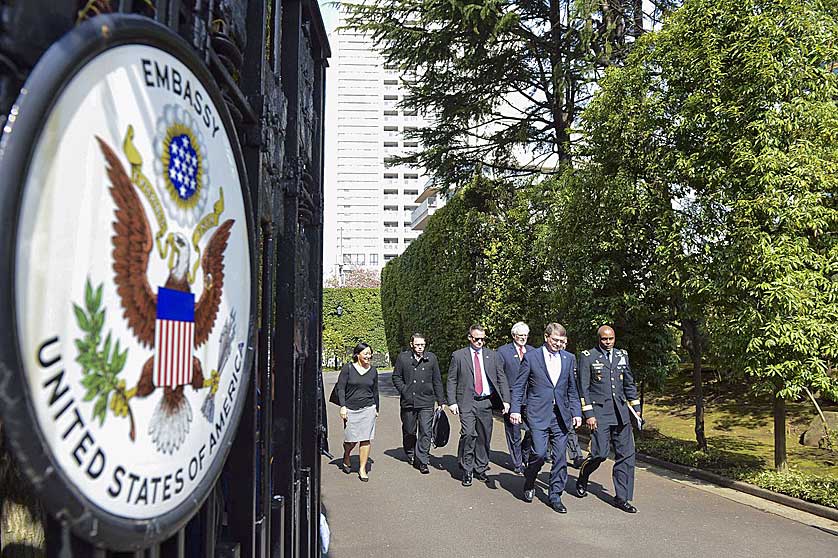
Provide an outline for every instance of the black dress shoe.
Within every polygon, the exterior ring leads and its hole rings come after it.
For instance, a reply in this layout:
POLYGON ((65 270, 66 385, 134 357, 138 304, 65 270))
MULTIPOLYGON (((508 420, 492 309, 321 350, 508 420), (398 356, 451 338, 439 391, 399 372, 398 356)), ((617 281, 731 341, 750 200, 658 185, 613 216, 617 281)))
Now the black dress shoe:
POLYGON ((627 501, 625 501, 618 499, 614 499, 614 506, 619 509, 627 513, 637 513, 637 509, 632 504, 627 501))
POLYGON ((351 465, 343 463, 342 462, 340 466, 342 471, 346 474, 350 474, 351 472, 351 465))
POLYGON ((514 468, 514 473, 520 475, 522 475, 524 472, 524 468, 521 466, 514 468))
POLYGON ((421 474, 429 474, 429 469, 427 464, 420 463, 418 466, 418 469, 421 474))
POLYGON ((488 477, 485 471, 481 472, 474 472, 474 475, 473 473, 474 478, 480 481, 484 482, 488 481, 488 477))
POLYGON ((584 461, 584 459, 582 458, 576 458, 578 459, 574 459, 570 466, 576 469, 579 469, 584 461))
POLYGON ((587 494, 588 479, 583 477, 579 477, 576 482, 574 489, 574 493, 577 497, 582 498, 586 496, 587 494))
POLYGON ((551 506, 554 511, 558 513, 563 514, 567 513, 567 510, 563 503, 559 500, 555 500, 551 502, 551 506))
POLYGON ((534 489, 525 489, 523 494, 523 498, 525 502, 530 503, 533 501, 535 493, 534 489))
POLYGON ((472 473, 468 472, 464 472, 463 475, 462 482, 462 486, 469 487, 467 486, 472 486, 472 473))

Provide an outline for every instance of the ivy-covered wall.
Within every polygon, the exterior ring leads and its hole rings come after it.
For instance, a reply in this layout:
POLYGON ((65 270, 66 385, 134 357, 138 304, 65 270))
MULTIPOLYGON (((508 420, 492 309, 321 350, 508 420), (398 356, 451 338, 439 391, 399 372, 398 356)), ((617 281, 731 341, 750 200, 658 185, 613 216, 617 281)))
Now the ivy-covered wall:
POLYGON ((370 345, 376 353, 387 353, 387 345, 381 309, 380 293, 378 288, 325 288, 323 292, 323 346, 324 356, 330 360, 335 358, 343 362, 347 361, 352 350, 357 343, 362 341, 370 345), (337 315, 337 307, 341 306, 341 316, 337 315))

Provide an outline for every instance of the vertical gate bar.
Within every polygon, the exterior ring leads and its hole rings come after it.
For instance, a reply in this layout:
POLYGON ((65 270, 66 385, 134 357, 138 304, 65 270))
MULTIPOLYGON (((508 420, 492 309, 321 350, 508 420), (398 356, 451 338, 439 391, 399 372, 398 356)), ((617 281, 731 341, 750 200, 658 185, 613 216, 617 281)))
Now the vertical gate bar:
MULTIPOLYGON (((249 480, 250 484, 245 488, 230 491, 227 509, 228 525, 235 539, 241 546, 241 557, 246 558, 267 558, 266 543, 270 512, 270 503, 264 495, 269 493, 269 465, 270 429, 266 427, 264 419, 265 410, 269 405, 269 376, 271 365, 265 352, 269 347, 267 340, 271 333, 271 293, 267 292, 260 280, 256 305, 258 314, 255 325, 257 336, 254 341, 257 358, 252 373, 252 381, 246 404, 246 418, 240 426, 228 466, 232 478, 249 480)), ((241 69, 241 92, 260 117, 256 122, 238 130, 241 142, 257 235, 257 261, 253 261, 254 273, 267 265, 264 259, 265 239, 262 232, 260 207, 265 206, 264 193, 265 179, 261 153, 263 90, 264 86, 262 77, 266 36, 264 23, 267 5, 262 1, 251 1, 247 3, 245 59, 249 62, 241 69)), ((210 3, 208 21, 212 20, 212 3, 210 3)))
POLYGON ((144 550, 144 558, 160 558, 160 545, 154 545, 144 550))
POLYGON ((279 416, 276 433, 282 443, 278 448, 279 463, 274 491, 286 495, 285 518, 285 557, 299 556, 299 542, 298 538, 300 499, 300 436, 301 378, 302 368, 299 364, 296 346, 299 296, 297 291, 301 252, 299 246, 298 224, 301 163, 300 158, 300 50, 302 23, 301 4, 299 0, 291 0, 282 4, 281 75, 283 88, 287 101, 287 116, 284 167, 284 225, 280 250, 289 260, 279 270, 280 303, 279 312, 284 323, 279 324, 278 373, 283 374, 285 380, 276 400, 275 411, 279 416))
POLYGON ((216 527, 217 521, 217 492, 221 481, 220 477, 216 484, 211 491, 201 511, 203 528, 202 533, 203 558, 215 558, 215 551, 217 539, 216 527))
POLYGON ((243 479, 241 489, 229 490, 225 498, 227 510, 227 524, 232 538, 241 545, 242 557, 255 558, 254 543, 255 502, 254 495, 255 487, 253 473, 256 454, 256 438, 257 393, 259 386, 259 372, 254 365, 253 373, 240 423, 225 468, 226 473, 232 479, 243 479))
POLYGON ((156 0, 155 5, 156 6, 154 19, 160 23, 166 25, 168 17, 168 0, 156 0))
POLYGON ((90 544, 74 535, 71 531, 69 525, 60 521, 48 514, 44 527, 45 535, 45 554, 46 558, 65 558, 68 554, 74 558, 96 558, 101 555, 95 554, 98 550, 90 544))
POLYGON ((119 5, 118 10, 122 13, 128 13, 132 12, 133 8, 133 0, 119 0, 119 5))
POLYGON ((171 537, 160 544, 160 558, 183 558, 185 554, 185 529, 181 529, 171 537))
POLYGON ((323 190, 325 91, 325 62, 323 46, 318 44, 315 58, 315 69, 313 99, 316 126, 313 131, 312 146, 312 171, 311 192, 315 207, 311 235, 309 282, 313 291, 313 307, 311 315, 317 317, 309 325, 309 355, 306 376, 308 383, 305 388, 313 399, 310 403, 309 428, 306 437, 310 442, 307 455, 306 465, 311 472, 311 508, 313 512, 310 521, 309 556, 319 556, 319 520, 321 496, 320 489, 321 462, 320 449, 321 434, 325 412, 324 405, 321 362, 322 358, 322 332, 323 220, 323 190))
POLYGON ((180 10, 181 0, 169 0, 168 13, 168 26, 176 32, 179 32, 180 14, 180 10))

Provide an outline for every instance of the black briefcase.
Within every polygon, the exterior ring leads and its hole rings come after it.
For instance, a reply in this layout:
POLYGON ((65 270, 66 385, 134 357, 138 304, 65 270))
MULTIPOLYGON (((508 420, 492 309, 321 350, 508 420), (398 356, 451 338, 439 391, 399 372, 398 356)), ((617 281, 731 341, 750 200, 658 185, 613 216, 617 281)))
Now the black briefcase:
POLYGON ((434 413, 432 424, 432 443, 434 447, 444 447, 448 442, 450 435, 450 425, 446 413, 442 407, 437 407, 434 413))

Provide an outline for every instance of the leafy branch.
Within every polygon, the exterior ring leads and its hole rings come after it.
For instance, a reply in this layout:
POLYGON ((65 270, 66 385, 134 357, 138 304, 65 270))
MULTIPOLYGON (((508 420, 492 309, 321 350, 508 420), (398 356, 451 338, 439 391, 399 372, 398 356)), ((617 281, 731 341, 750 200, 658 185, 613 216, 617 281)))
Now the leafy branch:
POLYGON ((82 386, 87 390, 83 401, 95 401, 92 417, 103 424, 106 417, 108 402, 113 392, 117 392, 111 402, 111 407, 116 415, 129 415, 131 420, 131 438, 134 439, 134 419, 127 404, 130 397, 125 390, 125 381, 118 378, 127 360, 128 349, 121 350, 119 339, 114 342, 110 331, 102 342, 102 335, 105 319, 105 311, 102 307, 103 285, 99 285, 95 290, 88 279, 85 286, 85 297, 84 308, 76 304, 72 305, 78 326, 86 334, 83 338, 74 340, 78 353, 76 360, 83 368, 82 386))

